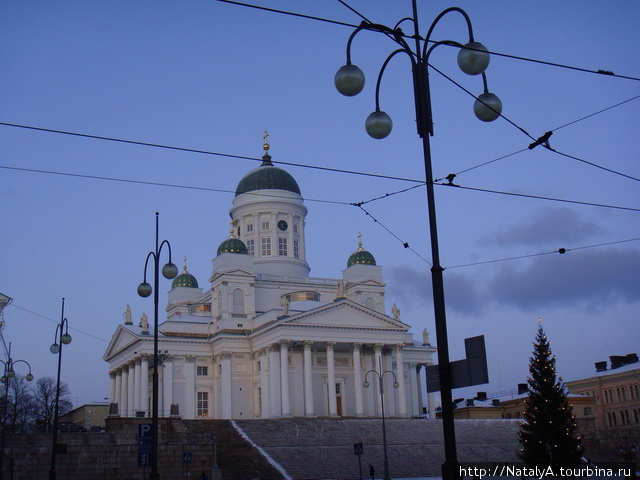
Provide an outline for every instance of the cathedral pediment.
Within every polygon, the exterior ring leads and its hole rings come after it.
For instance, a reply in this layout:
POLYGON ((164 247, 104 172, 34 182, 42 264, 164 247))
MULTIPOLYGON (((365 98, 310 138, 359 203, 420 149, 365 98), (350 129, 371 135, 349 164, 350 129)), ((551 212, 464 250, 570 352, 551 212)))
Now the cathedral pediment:
POLYGON ((378 329, 408 331, 410 327, 406 324, 347 299, 342 299, 310 310, 283 318, 281 318, 277 325, 288 326, 313 326, 321 328, 372 329, 378 329))
POLYGON ((122 325, 119 325, 109 344, 109 345, 103 357, 104 361, 109 361, 109 358, 125 349, 130 345, 138 340, 140 337, 122 325))
POLYGON ((226 277, 231 277, 236 278, 240 277, 249 278, 255 278, 255 274, 247 270, 238 268, 234 269, 228 270, 221 272, 220 271, 214 272, 209 280, 212 283, 214 283, 220 279, 226 277))

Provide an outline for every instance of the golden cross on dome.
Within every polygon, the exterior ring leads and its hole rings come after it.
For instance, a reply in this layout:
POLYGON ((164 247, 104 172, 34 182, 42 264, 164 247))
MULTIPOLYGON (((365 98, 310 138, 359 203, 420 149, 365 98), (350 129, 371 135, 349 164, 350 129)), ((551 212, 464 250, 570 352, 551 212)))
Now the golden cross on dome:
POLYGON ((231 220, 230 223, 231 227, 230 232, 230 238, 235 238, 235 234, 234 236, 235 230, 235 226, 237 222, 236 220, 231 220))
POLYGON ((263 137, 264 142, 263 147, 263 148, 268 155, 268 153, 270 147, 268 141, 268 139, 269 133, 265 130, 263 137))
POLYGON ((362 245, 362 235, 360 231, 358 234, 358 250, 363 250, 362 245))
POLYGON ((184 263, 183 268, 183 274, 188 273, 187 270, 187 258, 185 255, 183 258, 184 263))

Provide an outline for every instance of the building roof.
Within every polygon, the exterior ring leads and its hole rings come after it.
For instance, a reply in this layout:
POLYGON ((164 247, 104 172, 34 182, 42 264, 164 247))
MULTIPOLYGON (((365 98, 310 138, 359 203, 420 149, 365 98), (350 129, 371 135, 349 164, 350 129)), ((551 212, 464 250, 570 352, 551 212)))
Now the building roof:
POLYGON ((361 234, 358 234, 359 238, 358 247, 356 251, 352 253, 348 259, 347 264, 347 268, 355 264, 376 265, 376 261, 374 256, 369 252, 362 247, 361 234))
POLYGON ((182 273, 175 278, 172 283, 172 288, 179 287, 198 288, 198 283, 196 278, 192 275, 188 273, 187 269, 186 260, 186 256, 184 259, 184 264, 182 273))
POLYGON ((300 195, 301 191, 296 181, 291 174, 280 168, 273 165, 271 161, 271 156, 267 153, 264 154, 262 164, 249 172, 241 179, 237 186, 235 194, 236 197, 244 193, 260 190, 270 189, 290 191, 300 195))

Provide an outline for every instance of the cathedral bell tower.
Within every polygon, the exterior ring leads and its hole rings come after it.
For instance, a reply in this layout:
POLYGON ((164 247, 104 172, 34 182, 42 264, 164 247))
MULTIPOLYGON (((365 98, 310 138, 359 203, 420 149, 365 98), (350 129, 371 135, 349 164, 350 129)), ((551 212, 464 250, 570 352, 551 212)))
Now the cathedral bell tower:
POLYGON ((262 164, 249 172, 240 180, 236 189, 233 205, 229 212, 239 237, 246 246, 249 254, 253 256, 256 273, 296 277, 308 277, 310 268, 306 261, 305 238, 304 230, 307 211, 298 185, 294 178, 286 171, 273 165, 269 151, 270 147, 267 141, 268 133, 265 132, 263 148, 265 152, 262 164))

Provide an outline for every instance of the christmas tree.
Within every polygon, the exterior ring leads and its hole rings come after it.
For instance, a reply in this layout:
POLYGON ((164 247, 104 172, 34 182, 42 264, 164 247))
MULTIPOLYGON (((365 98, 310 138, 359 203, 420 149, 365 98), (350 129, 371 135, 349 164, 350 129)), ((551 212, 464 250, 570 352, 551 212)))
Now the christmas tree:
POLYGON ((555 366, 555 358, 552 354, 545 332, 540 324, 534 345, 533 355, 530 359, 529 396, 524 415, 525 422, 520 427, 519 435, 521 444, 520 457, 527 466, 551 466, 554 470, 560 467, 571 468, 579 465, 582 453, 581 438, 575 434, 576 424, 563 383, 557 380, 555 366))

